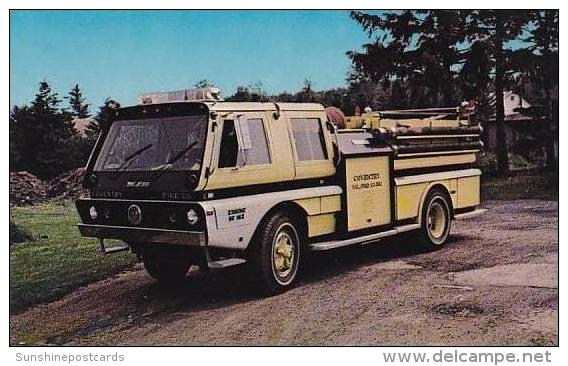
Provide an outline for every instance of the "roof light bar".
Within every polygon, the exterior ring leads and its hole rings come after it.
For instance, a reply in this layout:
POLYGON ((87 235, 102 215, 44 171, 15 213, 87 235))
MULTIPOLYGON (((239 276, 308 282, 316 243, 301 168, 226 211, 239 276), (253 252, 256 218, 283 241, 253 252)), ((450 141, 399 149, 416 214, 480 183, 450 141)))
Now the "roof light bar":
POLYGON ((138 100, 138 105, 158 104, 174 102, 191 101, 222 101, 221 90, 214 87, 205 87, 203 88, 199 88, 165 92, 144 93, 139 95, 138 100))

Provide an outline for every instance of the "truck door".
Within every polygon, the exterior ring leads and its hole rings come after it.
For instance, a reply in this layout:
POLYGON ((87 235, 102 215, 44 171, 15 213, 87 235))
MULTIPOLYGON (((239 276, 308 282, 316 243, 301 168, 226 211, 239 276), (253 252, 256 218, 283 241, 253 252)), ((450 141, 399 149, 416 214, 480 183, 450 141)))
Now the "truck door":
POLYGON ((280 158, 275 150, 275 141, 272 134, 267 113, 263 112, 248 112, 244 113, 234 112, 223 117, 219 122, 214 151, 213 170, 208 180, 206 190, 224 189, 241 186, 248 186, 275 182, 290 179, 292 171, 278 169, 280 158))

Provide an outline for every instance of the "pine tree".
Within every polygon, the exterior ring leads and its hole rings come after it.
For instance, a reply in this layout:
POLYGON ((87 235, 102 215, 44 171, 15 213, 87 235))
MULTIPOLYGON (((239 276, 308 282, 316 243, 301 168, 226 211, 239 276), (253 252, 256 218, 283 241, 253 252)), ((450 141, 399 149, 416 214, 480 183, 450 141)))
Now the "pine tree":
POLYGON ((71 90, 65 98, 68 99, 71 110, 72 115, 77 118, 85 118, 90 117, 89 108, 89 104, 85 103, 85 99, 83 96, 78 84, 76 84, 71 90))
POLYGON ((559 58, 559 14, 558 10, 543 10, 533 12, 531 19, 533 26, 527 40, 531 45, 530 49, 531 57, 534 61, 529 69, 530 79, 532 83, 536 85, 545 92, 544 100, 545 112, 549 122, 548 129, 548 141, 546 141, 547 159, 546 163, 548 168, 557 168, 556 164, 554 143, 558 136, 559 109, 558 100, 559 58))
POLYGON ((412 11, 406 10, 375 15, 352 11, 351 17, 363 27, 370 37, 375 36, 374 41, 363 46, 364 52, 347 52, 353 63, 353 70, 350 76, 351 84, 367 80, 377 83, 389 83, 397 79, 405 85, 412 107, 434 106, 440 104, 449 105, 459 103, 462 93, 472 99, 483 99, 488 81, 493 80, 496 99, 497 151, 499 172, 504 173, 508 171, 508 161, 504 120, 503 92, 508 75, 519 71, 507 60, 520 50, 511 48, 508 42, 519 39, 530 19, 531 11, 519 10, 470 10, 450 11, 446 10, 412 11), (378 36, 379 31, 384 32, 383 36, 378 36))
POLYGON ((47 82, 43 81, 39 85, 39 89, 30 107, 26 106, 13 108, 10 115, 10 135, 11 139, 10 150, 12 170, 26 170, 43 179, 51 178, 81 164, 81 158, 77 152, 76 145, 78 136, 71 121, 71 114, 60 109, 60 101, 47 82))
POLYGON ((98 111, 96 115, 93 120, 89 124, 85 132, 87 138, 91 139, 93 145, 100 133, 104 130, 109 127, 117 108, 120 108, 120 103, 109 97, 105 99, 104 105, 100 106, 98 111))
POLYGON ((14 106, 10 114, 9 121, 9 153, 10 171, 17 171, 26 170, 27 166, 26 162, 31 160, 29 159, 34 157, 29 155, 34 151, 27 149, 28 143, 31 139, 35 141, 39 141, 37 134, 33 134, 34 123, 32 114, 28 106, 14 106))
POLYGON ((531 12, 523 10, 477 10, 467 12, 465 28, 467 32, 467 40, 472 44, 485 49, 493 63, 492 71, 494 71, 495 109, 497 160, 498 173, 503 174, 509 171, 507 140, 505 126, 503 92, 508 75, 520 71, 509 61, 515 53, 522 52, 522 48, 513 50, 506 44, 513 40, 519 40, 526 26, 530 20, 531 12))
MULTIPOLYGON (((435 10, 425 11, 415 11, 408 10, 400 12, 389 12, 377 15, 355 11, 351 12, 351 18, 361 25, 373 41, 363 46, 365 52, 351 51, 347 53, 353 63, 353 70, 349 78, 351 85, 367 81, 388 87, 392 81, 398 79, 410 89, 409 101, 412 107, 422 107, 438 105, 448 106, 456 104, 459 100, 456 94, 456 65, 462 62, 460 45, 466 37, 463 31, 464 17, 462 11, 435 10)), ((394 104, 407 104, 400 101, 394 104)))

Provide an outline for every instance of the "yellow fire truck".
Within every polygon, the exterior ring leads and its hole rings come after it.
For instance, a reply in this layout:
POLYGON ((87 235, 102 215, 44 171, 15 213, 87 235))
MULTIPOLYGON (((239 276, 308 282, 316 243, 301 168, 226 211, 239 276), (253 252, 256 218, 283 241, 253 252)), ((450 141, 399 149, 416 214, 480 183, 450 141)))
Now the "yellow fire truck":
POLYGON ((192 264, 203 270, 247 263, 256 271, 258 279, 271 294, 282 291, 293 285, 306 252, 327 250, 350 245, 373 243, 383 238, 404 232, 415 231, 424 245, 434 249, 443 246, 448 237, 452 220, 480 215, 480 171, 475 167, 476 155, 481 149, 480 127, 471 123, 468 108, 453 108, 383 112, 368 111, 361 116, 336 119, 320 104, 286 103, 239 103, 221 101, 215 88, 143 94, 136 106, 117 109, 110 127, 103 131, 88 162, 84 184, 90 191, 90 197, 77 200, 76 205, 82 221, 78 226, 83 236, 99 238, 103 253, 130 250, 141 258, 149 274, 162 282, 183 279, 192 264), (128 246, 105 247, 105 239, 120 239, 128 246))

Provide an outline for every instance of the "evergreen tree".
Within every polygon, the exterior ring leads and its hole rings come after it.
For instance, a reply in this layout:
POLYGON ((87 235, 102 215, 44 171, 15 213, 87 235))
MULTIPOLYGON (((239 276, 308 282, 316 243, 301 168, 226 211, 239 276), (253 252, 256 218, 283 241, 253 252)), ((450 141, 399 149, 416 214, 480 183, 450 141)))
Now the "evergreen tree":
POLYGON ((32 129, 34 125, 32 114, 28 106, 14 106, 10 114, 9 121, 9 153, 10 171, 17 171, 26 170, 27 166, 25 162, 30 160, 30 152, 26 148, 30 139, 38 140, 32 129))
POLYGON ((86 164, 93 148, 102 131, 109 127, 116 109, 121 107, 119 103, 109 97, 105 101, 103 105, 99 107, 98 111, 94 118, 91 119, 85 131, 85 136, 81 141, 79 145, 80 154, 82 157, 83 164, 86 164))
POLYGON ((65 98, 68 99, 71 110, 72 115, 77 118, 85 118, 90 117, 89 108, 89 104, 85 103, 85 99, 83 96, 78 84, 76 84, 71 90, 65 98))
POLYGON ((353 70, 348 79, 353 84, 369 81, 389 87, 391 82, 397 79, 408 86, 410 107, 443 106, 454 105, 459 102, 455 90, 457 75, 456 64, 462 63, 460 46, 466 36, 463 30, 464 18, 462 11, 435 10, 425 11, 416 11, 406 10, 375 15, 355 11, 351 12, 351 18, 361 25, 373 41, 363 46, 364 52, 351 51, 347 53, 353 63, 353 70))
POLYGON ((60 101, 47 82, 43 81, 39 84, 39 89, 30 107, 13 107, 10 116, 10 141, 11 169, 16 170, 26 170, 43 179, 50 178, 81 165, 81 158, 77 152, 76 145, 78 136, 71 121, 72 115, 59 108, 60 101))
POLYGON ((109 97, 104 100, 105 101, 103 105, 99 107, 97 114, 89 124, 85 132, 88 139, 91 139, 93 144, 96 140, 102 131, 109 127, 115 113, 116 109, 120 108, 120 103, 109 97))
POLYGON ((509 170, 504 122, 503 92, 507 76, 519 71, 508 59, 521 50, 510 48, 510 41, 519 39, 530 19, 531 11, 519 10, 470 10, 450 11, 446 10, 412 11, 385 12, 381 16, 352 11, 351 16, 371 36, 376 36, 372 43, 364 45, 364 52, 347 52, 353 63, 353 71, 350 77, 351 84, 363 81, 388 84, 397 79, 406 86, 410 107, 426 107, 457 104, 462 95, 480 100, 484 98, 488 81, 493 80, 495 95, 495 114, 497 129, 497 154, 499 171, 503 173, 509 170), (377 35, 378 31, 385 32, 381 37, 377 35))
POLYGON ((497 158, 497 165, 499 173, 505 173, 509 170, 507 143, 504 118, 504 109, 503 92, 508 75, 521 71, 508 61, 517 53, 523 52, 523 48, 513 49, 507 45, 510 41, 519 40, 530 20, 531 12, 524 10, 478 10, 474 11, 467 11, 465 28, 467 35, 467 41, 471 44, 483 48, 492 61, 494 74, 493 80, 495 95, 495 110, 497 158))
POLYGON ((518 59, 522 61, 529 59, 534 60, 529 65, 527 72, 529 81, 539 89, 544 91, 544 96, 543 101, 545 115, 549 121, 548 130, 548 141, 546 142, 547 158, 546 164, 550 168, 557 168, 555 156, 554 142, 558 139, 559 107, 558 102, 559 58, 559 14, 558 10, 542 10, 540 11, 534 11, 531 18, 532 26, 526 41, 530 43, 529 52, 531 52, 530 57, 521 57, 525 55, 519 55, 518 59))

